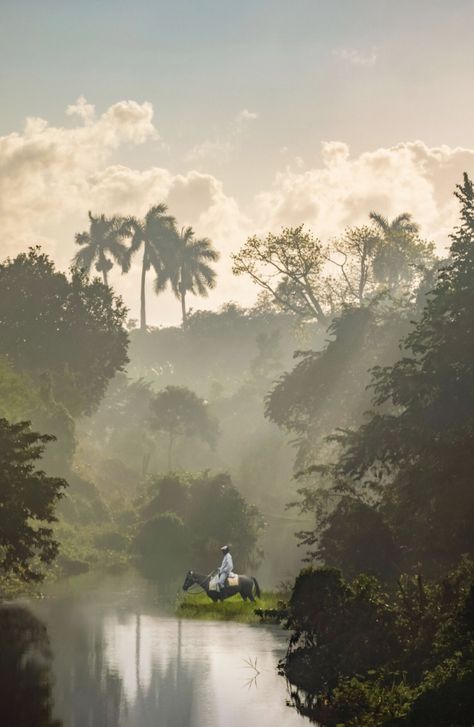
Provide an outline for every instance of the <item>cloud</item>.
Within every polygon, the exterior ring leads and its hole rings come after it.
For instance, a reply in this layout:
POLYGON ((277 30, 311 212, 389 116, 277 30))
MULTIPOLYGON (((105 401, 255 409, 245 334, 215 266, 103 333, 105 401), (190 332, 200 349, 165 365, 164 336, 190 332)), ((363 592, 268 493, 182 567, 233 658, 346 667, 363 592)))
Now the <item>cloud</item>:
POLYGON ((49 126, 46 120, 39 118, 28 118, 21 133, 16 132, 0 138, 0 214, 4 227, 4 241, 12 240, 13 247, 20 241, 30 242, 39 236, 47 235, 52 223, 65 219, 84 205, 90 205, 94 200, 91 194, 94 184, 94 176, 98 170, 102 169, 114 151, 124 144, 139 144, 158 138, 158 133, 153 124, 153 109, 150 103, 139 104, 134 101, 122 101, 111 106, 97 119, 93 119, 94 109, 84 99, 80 99, 67 110, 69 114, 79 115, 81 123, 71 128, 49 126))
POLYGON ((243 109, 237 116, 237 122, 244 123, 248 121, 253 121, 257 119, 258 118, 258 114, 256 112, 252 112, 246 109, 243 109))
MULTIPOLYGON (((244 210, 240 200, 227 193, 221 179, 205 170, 191 167, 181 173, 174 173, 163 166, 151 165, 143 169, 136 169, 120 162, 121 149, 145 143, 155 156, 162 151, 162 143, 153 121, 153 107, 147 103, 120 101, 99 114, 85 99, 79 98, 67 111, 73 124, 70 128, 51 126, 42 118, 29 118, 21 131, 0 137, 0 215, 2 222, 1 259, 39 241, 63 269, 68 267, 74 252, 74 233, 88 228, 87 210, 109 214, 144 214, 153 203, 166 202, 180 225, 192 225, 198 235, 210 237, 221 254, 218 286, 207 301, 198 301, 194 305, 215 307, 229 298, 250 304, 255 297, 255 290, 249 281, 231 275, 230 253, 240 247, 248 235, 277 231, 281 226, 305 224, 324 240, 329 240, 349 225, 367 223, 369 210, 374 209, 391 217, 408 210, 421 226, 422 234, 436 242, 441 252, 448 242, 448 235, 457 220, 458 205, 452 193, 463 171, 474 171, 474 149, 446 146, 430 147, 421 141, 406 142, 353 155, 347 144, 340 140, 323 142, 320 162, 311 164, 298 157, 287 163, 290 154, 279 156, 282 168, 267 187, 255 194, 251 207, 244 210)), ((112 272, 112 281, 137 316, 138 258, 131 275, 123 276, 115 268, 112 272)), ((179 312, 174 299, 149 295, 150 320, 155 323, 179 319, 179 312)), ((233 120, 233 129, 253 123, 257 115, 244 109, 233 120)))
POLYGON ((282 225, 295 225, 304 222, 319 236, 326 239, 337 234, 347 226, 366 223, 369 211, 374 209, 391 217, 407 210, 421 226, 422 233, 437 243, 441 251, 447 243, 448 235, 456 221, 458 207, 452 193, 464 170, 472 170, 474 166, 474 149, 447 146, 429 147, 421 141, 402 143, 392 147, 376 149, 351 157, 349 147, 340 140, 322 143, 322 165, 305 169, 289 166, 275 177, 272 188, 258 195, 256 213, 261 229, 274 229, 282 225))
POLYGON ((371 66, 375 65, 377 58, 376 48, 373 48, 367 52, 360 51, 352 48, 347 48, 341 47, 333 50, 332 54, 337 58, 352 65, 359 66, 371 66))
MULTIPOLYGON (((154 142, 155 152, 163 149, 159 134, 153 123, 153 109, 150 103, 140 104, 134 101, 119 101, 97 116, 94 106, 81 97, 65 111, 77 123, 70 128, 49 125, 44 118, 28 118, 23 130, 0 138, 0 213, 2 224, 1 258, 25 249, 29 245, 40 243, 54 258, 60 268, 68 268, 74 252, 74 234, 88 227, 87 211, 121 214, 143 215, 152 204, 164 201, 182 225, 193 224, 198 235, 209 236, 215 241, 222 253, 223 276, 227 265, 231 296, 235 282, 230 274, 229 251, 237 247, 252 230, 250 223, 240 210, 236 200, 225 194, 222 182, 212 175, 194 170, 181 174, 173 174, 166 168, 155 166, 138 170, 114 161, 124 146, 154 142)), ((133 275, 121 277, 114 269, 112 278, 129 306, 136 308, 136 282, 133 275)), ((243 111, 235 121, 243 125, 254 118, 251 112, 243 111)), ((175 302, 164 304, 159 300, 160 317, 169 318, 167 310, 175 302)), ((224 285, 215 298, 223 302, 227 294, 224 285)))
POLYGON ((213 138, 205 140, 191 148, 186 155, 186 161, 195 162, 200 162, 203 160, 211 160, 226 163, 230 161, 242 136, 246 134, 249 124, 258 119, 258 114, 247 109, 243 109, 233 119, 224 133, 213 138))
POLYGON ((88 103, 84 96, 79 96, 75 103, 68 106, 66 110, 67 115, 73 116, 76 115, 80 117, 85 123, 91 123, 94 118, 95 114, 95 106, 88 103))
POLYGON ((50 126, 46 120, 39 118, 28 118, 22 132, 0 137, 0 215, 4 223, 4 244, 18 246, 18 241, 31 242, 49 236, 53 225, 94 202, 93 191, 96 184, 95 174, 102 170, 113 153, 124 144, 139 144, 158 138, 158 133, 153 124, 153 109, 150 103, 139 104, 134 101, 122 101, 111 106, 95 120, 93 107, 82 98, 68 108, 67 114, 79 116, 80 123, 72 128, 50 126))

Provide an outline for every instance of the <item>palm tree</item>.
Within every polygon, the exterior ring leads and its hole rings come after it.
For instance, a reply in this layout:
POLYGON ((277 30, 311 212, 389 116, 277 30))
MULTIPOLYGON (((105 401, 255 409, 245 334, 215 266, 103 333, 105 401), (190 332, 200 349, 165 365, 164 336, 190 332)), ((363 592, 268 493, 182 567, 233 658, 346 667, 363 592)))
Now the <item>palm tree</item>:
POLYGON ((410 278, 410 267, 415 251, 419 248, 414 239, 420 229, 412 219, 411 214, 407 213, 400 214, 390 222, 387 217, 373 211, 369 215, 376 228, 379 238, 378 248, 375 254, 373 265, 374 273, 378 280, 385 282, 392 286, 397 285, 401 280, 410 278))
POLYGON ((88 274, 95 260, 95 269, 102 274, 104 284, 108 286, 108 273, 113 266, 113 262, 109 259, 108 254, 123 267, 127 250, 124 240, 125 237, 121 220, 116 217, 108 218, 103 214, 95 218, 89 210, 90 230, 75 235, 75 243, 82 246, 73 258, 73 266, 84 269, 88 274))
POLYGON ((132 217, 126 219, 123 224, 123 230, 131 239, 125 260, 124 269, 126 273, 129 269, 132 256, 141 248, 143 248, 140 294, 140 329, 146 332, 146 307, 145 292, 146 274, 152 266, 158 276, 163 273, 165 262, 169 257, 169 253, 175 233, 175 221, 173 217, 166 214, 167 208, 165 204, 159 204, 150 209, 143 220, 132 217))
POLYGON ((175 232, 175 244, 162 270, 157 276, 155 283, 155 289, 157 293, 161 292, 169 281, 176 296, 181 303, 183 329, 187 322, 186 295, 189 292, 195 295, 208 296, 208 289, 214 288, 216 281, 216 273, 208 263, 215 262, 219 259, 219 254, 212 246, 211 241, 207 238, 195 239, 195 234, 192 227, 182 228, 181 233, 175 232))

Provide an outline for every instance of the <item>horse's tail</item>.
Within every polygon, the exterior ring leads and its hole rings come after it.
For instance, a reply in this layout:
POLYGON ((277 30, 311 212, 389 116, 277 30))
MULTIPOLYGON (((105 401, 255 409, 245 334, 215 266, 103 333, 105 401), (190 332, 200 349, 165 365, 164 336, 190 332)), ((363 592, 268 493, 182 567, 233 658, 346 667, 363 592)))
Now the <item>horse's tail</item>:
POLYGON ((260 598, 261 596, 261 591, 258 582, 255 577, 252 577, 253 582, 255 586, 255 589, 257 598, 260 598))

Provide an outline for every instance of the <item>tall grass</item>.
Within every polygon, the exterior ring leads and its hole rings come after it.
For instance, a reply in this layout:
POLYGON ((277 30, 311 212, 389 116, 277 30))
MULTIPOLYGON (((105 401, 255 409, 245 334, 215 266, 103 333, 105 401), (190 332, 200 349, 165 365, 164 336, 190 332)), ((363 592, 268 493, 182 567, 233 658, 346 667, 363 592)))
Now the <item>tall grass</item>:
POLYGON ((255 614, 255 609, 277 609, 281 607, 281 603, 286 600, 287 594, 265 591, 260 598, 253 602, 248 601, 244 602, 238 594, 222 602, 214 602, 204 594, 187 594, 181 598, 177 605, 175 613, 177 617, 193 619, 227 621, 235 621, 243 623, 260 623, 260 617, 255 614))

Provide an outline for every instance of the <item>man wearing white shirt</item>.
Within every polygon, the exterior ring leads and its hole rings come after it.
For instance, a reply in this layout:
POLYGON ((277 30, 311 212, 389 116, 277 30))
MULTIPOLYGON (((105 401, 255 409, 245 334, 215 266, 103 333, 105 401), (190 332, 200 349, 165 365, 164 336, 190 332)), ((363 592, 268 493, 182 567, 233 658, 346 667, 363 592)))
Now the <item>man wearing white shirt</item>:
POLYGON ((225 545, 220 548, 223 553, 223 559, 221 565, 218 570, 218 579, 219 591, 223 588, 228 577, 233 571, 233 560, 229 549, 229 545, 225 545))

